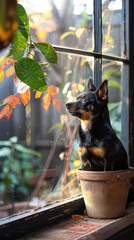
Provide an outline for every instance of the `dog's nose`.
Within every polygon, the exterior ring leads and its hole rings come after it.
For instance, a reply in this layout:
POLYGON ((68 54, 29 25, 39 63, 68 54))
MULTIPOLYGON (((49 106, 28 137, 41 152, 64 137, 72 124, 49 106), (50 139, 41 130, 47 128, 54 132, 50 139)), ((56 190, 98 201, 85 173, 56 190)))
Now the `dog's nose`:
POLYGON ((69 108, 70 104, 71 103, 67 103, 66 106, 66 108, 69 108))

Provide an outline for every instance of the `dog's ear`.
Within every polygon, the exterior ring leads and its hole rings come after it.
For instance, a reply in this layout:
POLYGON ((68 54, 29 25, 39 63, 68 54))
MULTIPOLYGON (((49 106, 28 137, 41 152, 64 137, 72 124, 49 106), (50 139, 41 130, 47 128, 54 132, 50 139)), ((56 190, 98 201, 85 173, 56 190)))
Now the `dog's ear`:
POLYGON ((91 91, 95 91, 96 89, 94 85, 93 84, 92 78, 90 76, 88 83, 88 90, 91 91))
POLYGON ((108 79, 104 80, 97 90, 96 90, 98 97, 102 100, 106 100, 108 97, 108 80, 106 80, 108 79))

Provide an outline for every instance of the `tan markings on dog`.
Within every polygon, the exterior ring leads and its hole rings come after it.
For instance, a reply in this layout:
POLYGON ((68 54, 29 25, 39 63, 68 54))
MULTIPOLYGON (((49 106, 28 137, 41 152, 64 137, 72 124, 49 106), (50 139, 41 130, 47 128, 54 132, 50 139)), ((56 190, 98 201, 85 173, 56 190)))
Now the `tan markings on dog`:
POLYGON ((92 168, 91 164, 89 160, 88 159, 85 163, 83 160, 82 165, 85 167, 90 166, 88 167, 92 168))
POLYGON ((87 120, 91 119, 92 115, 92 113, 90 112, 88 112, 82 109, 79 110, 79 111, 82 115, 81 119, 83 120, 87 120))
POLYGON ((103 147, 93 147, 89 148, 89 150, 90 151, 96 155, 100 157, 104 157, 105 155, 105 148, 103 147))
POLYGON ((82 128, 84 132, 87 132, 90 128, 91 130, 91 121, 89 120, 81 120, 81 128, 82 128))
POLYGON ((83 146, 84 147, 79 147, 78 150, 80 156, 84 155, 87 151, 87 149, 83 146))

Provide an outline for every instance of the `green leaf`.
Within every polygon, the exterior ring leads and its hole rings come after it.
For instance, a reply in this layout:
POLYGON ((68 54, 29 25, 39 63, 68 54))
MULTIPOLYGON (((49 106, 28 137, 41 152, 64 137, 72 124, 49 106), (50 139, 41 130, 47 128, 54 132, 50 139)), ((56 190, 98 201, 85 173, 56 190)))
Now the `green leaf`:
POLYGON ((18 174, 20 174, 21 170, 21 166, 19 162, 16 160, 12 160, 11 169, 12 171, 18 174))
POLYGON ((19 185, 19 181, 17 177, 14 173, 9 173, 9 175, 8 175, 11 182, 12 183, 16 185, 19 185))
POLYGON ((10 156, 11 152, 11 149, 6 147, 4 147, 0 149, 0 157, 6 157, 10 156))
POLYGON ((18 142, 18 137, 16 136, 14 136, 10 138, 9 139, 10 142, 15 144, 16 143, 18 142))
POLYGON ((46 42, 42 42, 40 43, 34 43, 36 47, 40 50, 45 57, 46 60, 50 63, 57 63, 57 58, 58 60, 57 55, 57 53, 56 52, 50 43, 46 42))
POLYGON ((19 61, 15 63, 15 71, 18 78, 23 82, 29 86, 33 89, 37 91, 39 91, 43 92, 47 90, 47 85, 45 79, 44 73, 41 67, 35 60, 28 58, 22 57, 19 61))
POLYGON ((81 14, 85 21, 89 21, 90 19, 88 15, 85 11, 81 11, 83 12, 81 14))
POLYGON ((111 87, 115 87, 121 89, 121 83, 118 82, 114 80, 110 80, 109 83, 110 88, 111 87))
POLYGON ((62 132, 62 130, 64 126, 64 124, 60 123, 58 123, 54 125, 50 128, 49 127, 48 133, 52 132, 54 129, 59 128, 62 132))
POLYGON ((41 153, 25 147, 23 145, 17 144, 16 144, 15 148, 16 150, 21 152, 24 153, 37 156, 40 157, 41 157, 41 153))
POLYGON ((18 28, 15 34, 11 45, 11 49, 9 55, 11 57, 14 59, 18 60, 19 59, 23 56, 25 51, 28 46, 28 36, 30 35, 29 26, 29 22, 28 17, 25 10, 23 6, 19 4, 17 4, 17 10, 18 24, 18 28))
POLYGON ((68 36, 71 35, 75 35, 75 32, 71 31, 70 31, 63 33, 60 38, 62 40, 68 36))
POLYGON ((7 146, 11 147, 11 142, 9 141, 0 141, 0 146, 7 146))

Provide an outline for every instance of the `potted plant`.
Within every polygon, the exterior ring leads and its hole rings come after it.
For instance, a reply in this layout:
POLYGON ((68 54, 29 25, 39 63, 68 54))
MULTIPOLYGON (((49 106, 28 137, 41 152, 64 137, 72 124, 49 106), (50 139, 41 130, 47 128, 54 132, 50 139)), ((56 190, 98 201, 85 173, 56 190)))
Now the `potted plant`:
POLYGON ((134 174, 134 169, 131 169, 119 171, 105 171, 107 172, 101 171, 87 171, 80 169, 77 170, 77 175, 80 180, 82 191, 83 194, 86 207, 88 216, 90 217, 97 218, 113 218, 120 217, 124 215, 126 205, 129 189, 130 184, 130 180, 134 174))
POLYGON ((127 154, 121 142, 117 137, 112 128, 110 123, 109 114, 107 106, 108 98, 108 80, 104 80, 100 86, 96 89, 92 82, 90 77, 88 84, 88 90, 77 96, 76 100, 66 104, 67 109, 70 114, 80 119, 79 137, 80 141, 79 148, 79 154, 81 158, 82 164, 82 169, 77 171, 77 175, 81 182, 82 190, 84 197, 88 216, 98 218, 113 218, 122 216, 124 214, 128 193, 130 182, 130 180, 134 174, 134 169, 128 169, 127 154))

